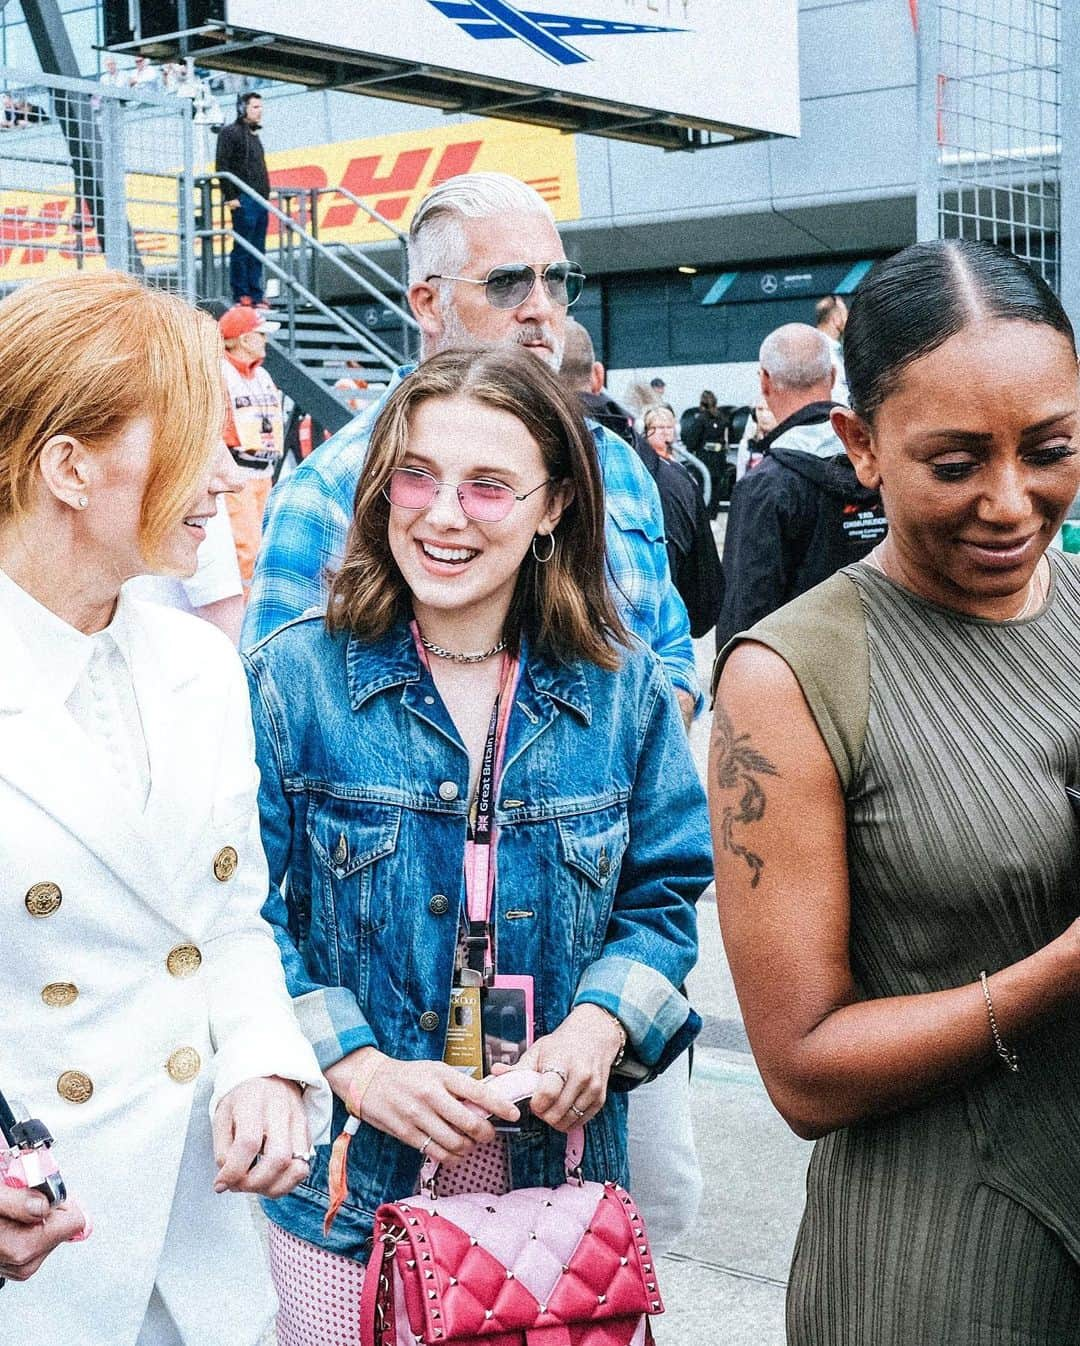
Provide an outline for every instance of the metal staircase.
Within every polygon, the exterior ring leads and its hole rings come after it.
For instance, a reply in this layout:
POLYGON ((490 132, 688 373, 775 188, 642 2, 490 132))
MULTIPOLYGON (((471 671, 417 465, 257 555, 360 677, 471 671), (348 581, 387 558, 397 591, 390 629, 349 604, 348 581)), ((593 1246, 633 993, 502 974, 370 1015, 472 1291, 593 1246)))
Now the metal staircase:
POLYGON ((262 262, 269 294, 277 290, 268 315, 282 326, 268 341, 266 368, 300 415, 310 415, 316 424, 333 433, 355 414, 348 403, 358 395, 354 388, 334 386, 361 379, 374 391, 387 383, 396 367, 410 359, 419 329, 406 302, 405 236, 353 194, 343 189, 278 187, 266 200, 229 174, 207 174, 195 178, 200 208, 195 234, 199 242, 199 289, 201 299, 229 302, 228 258, 231 248, 242 247, 262 262), (402 260, 402 277, 394 276, 359 249, 349 244, 324 245, 316 234, 320 196, 325 193, 343 196, 396 237, 402 260), (223 201, 244 195, 258 203, 277 221, 277 233, 263 254, 235 234, 223 201), (329 302, 323 294, 347 295, 349 307, 329 302))

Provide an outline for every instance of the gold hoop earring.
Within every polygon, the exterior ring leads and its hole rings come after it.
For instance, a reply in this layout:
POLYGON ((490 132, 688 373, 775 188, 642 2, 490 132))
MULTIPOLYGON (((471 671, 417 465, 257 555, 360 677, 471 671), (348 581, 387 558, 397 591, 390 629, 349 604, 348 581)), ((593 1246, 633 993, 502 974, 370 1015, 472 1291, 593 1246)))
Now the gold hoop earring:
POLYGON ((553 534, 541 535, 537 534, 532 541, 531 548, 533 556, 537 563, 542 564, 546 564, 553 558, 556 548, 556 542, 553 534), (548 552, 545 556, 541 556, 537 551, 536 543, 538 538, 546 536, 550 544, 550 548, 548 552))

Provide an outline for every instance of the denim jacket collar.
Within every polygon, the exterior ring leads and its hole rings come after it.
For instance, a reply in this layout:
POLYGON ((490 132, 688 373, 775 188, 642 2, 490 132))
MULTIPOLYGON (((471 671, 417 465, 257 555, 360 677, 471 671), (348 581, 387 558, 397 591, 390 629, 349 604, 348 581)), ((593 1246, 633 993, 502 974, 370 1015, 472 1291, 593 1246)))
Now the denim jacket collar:
MULTIPOLYGON (((425 675, 410 629, 406 622, 400 620, 383 636, 373 641, 353 636, 349 637, 346 655, 350 704, 357 711, 373 696, 392 687, 418 683, 425 675)), ((585 675, 579 660, 558 664, 543 653, 531 650, 524 639, 525 671, 522 682, 537 695, 558 703, 572 711, 587 725, 592 722, 592 707, 585 675)), ((528 701, 523 698, 524 687, 519 687, 518 701, 529 716, 528 701)))

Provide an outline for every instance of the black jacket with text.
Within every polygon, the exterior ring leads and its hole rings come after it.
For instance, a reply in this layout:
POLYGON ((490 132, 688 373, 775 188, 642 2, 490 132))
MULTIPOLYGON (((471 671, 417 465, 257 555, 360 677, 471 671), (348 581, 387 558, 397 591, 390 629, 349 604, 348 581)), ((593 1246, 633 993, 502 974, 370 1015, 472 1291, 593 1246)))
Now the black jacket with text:
POLYGON ((887 527, 879 493, 862 486, 828 419, 833 402, 808 404, 775 428, 763 441, 765 457, 737 483, 732 496, 723 556, 727 590, 717 629, 718 651, 731 638, 845 566, 864 557, 885 535, 887 527))

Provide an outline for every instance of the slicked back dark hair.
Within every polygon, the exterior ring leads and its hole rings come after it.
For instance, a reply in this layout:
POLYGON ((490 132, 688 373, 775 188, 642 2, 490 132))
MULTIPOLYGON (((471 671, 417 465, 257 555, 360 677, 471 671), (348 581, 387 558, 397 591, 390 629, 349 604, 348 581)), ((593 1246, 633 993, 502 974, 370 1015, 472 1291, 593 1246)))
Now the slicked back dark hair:
POLYGON ((868 423, 895 388, 907 366, 933 351, 973 321, 991 319, 1017 320, 1048 326, 1061 333, 1076 352, 1075 334, 1060 301, 1043 279, 1013 253, 992 243, 962 240, 941 240, 916 244, 875 265, 853 295, 844 336, 844 361, 852 408, 868 423))

